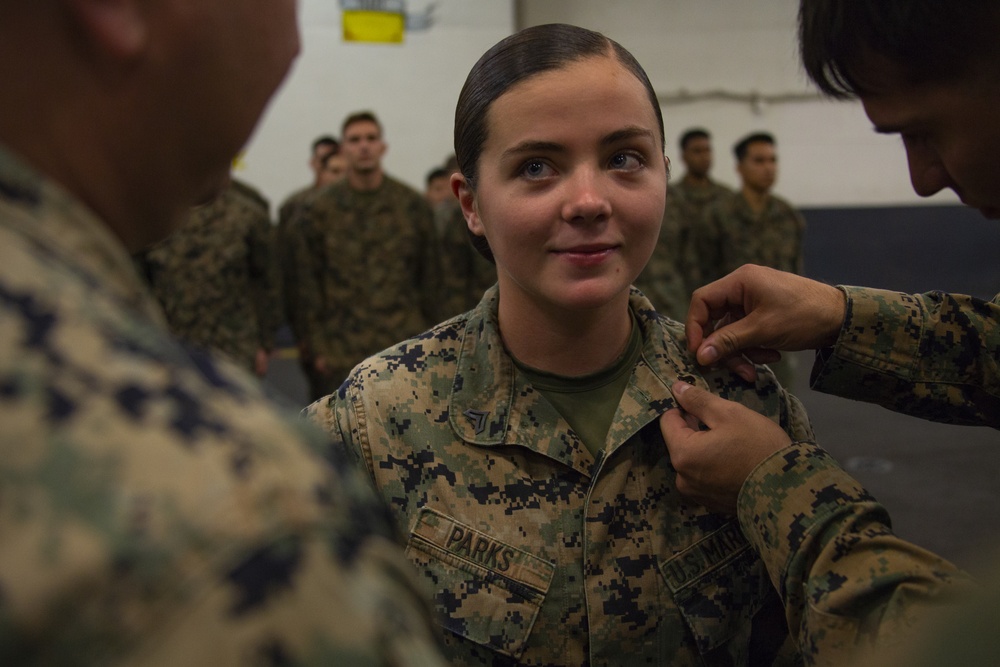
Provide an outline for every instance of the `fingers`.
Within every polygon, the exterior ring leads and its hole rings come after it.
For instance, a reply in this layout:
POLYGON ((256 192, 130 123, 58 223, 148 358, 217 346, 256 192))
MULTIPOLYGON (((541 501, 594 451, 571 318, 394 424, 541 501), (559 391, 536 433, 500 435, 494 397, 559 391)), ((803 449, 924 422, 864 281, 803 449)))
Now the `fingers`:
POLYGON ((756 365, 743 356, 737 355, 724 360, 724 365, 732 372, 736 374, 749 383, 754 383, 757 379, 756 365))
POLYGON ((662 432, 669 451, 672 443, 678 443, 685 439, 698 430, 698 423, 696 418, 682 410, 677 408, 666 411, 660 418, 661 434, 662 432))
POLYGON ((705 390, 682 381, 676 381, 670 389, 678 404, 688 415, 705 424, 711 428, 713 424, 715 415, 713 407, 718 402, 726 403, 725 399, 713 395, 705 390))

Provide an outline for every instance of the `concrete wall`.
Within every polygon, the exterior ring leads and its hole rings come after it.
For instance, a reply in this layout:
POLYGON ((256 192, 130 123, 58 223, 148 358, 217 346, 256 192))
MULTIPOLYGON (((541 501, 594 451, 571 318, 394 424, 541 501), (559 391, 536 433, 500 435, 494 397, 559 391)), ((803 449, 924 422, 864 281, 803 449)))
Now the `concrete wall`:
MULTIPOLYGON (((349 112, 369 107, 383 118, 389 149, 385 162, 388 171, 419 188, 427 171, 451 152, 454 103, 470 67, 489 46, 520 27, 555 21, 575 23, 604 32, 630 49, 644 65, 659 93, 667 122, 668 154, 677 159, 676 139, 682 130, 693 125, 706 126, 716 137, 716 177, 733 185, 737 180, 729 147, 749 130, 766 129, 778 136, 781 167, 777 192, 804 207, 935 204, 954 204, 957 199, 949 192, 922 201, 911 191, 899 138, 874 135, 859 104, 819 100, 800 71, 796 50, 795 22, 798 0, 456 0, 435 0, 434 24, 429 30, 409 33, 403 45, 344 44, 341 39, 340 4, 335 0, 300 0, 303 51, 293 71, 249 145, 241 175, 264 190, 274 203, 310 178, 306 165, 309 141, 322 132, 339 133, 340 122, 349 112), (715 92, 736 96, 734 100, 700 99, 699 94, 715 92)), ((428 7, 430 0, 408 0, 408 12, 419 13, 428 7)), ((675 175, 683 171, 675 158, 675 175)))
MULTIPOLYGON (((776 191, 802 206, 843 206, 929 203, 946 204, 958 201, 950 191, 923 201, 912 192, 899 138, 875 135, 859 103, 819 100, 800 68, 797 51, 796 20, 798 0, 569 0, 521 0, 517 3, 518 23, 524 26, 563 21, 601 31, 628 48, 642 63, 661 98, 667 129, 668 155, 677 156, 676 139, 683 130, 694 125, 707 127, 714 135, 716 158, 715 177, 731 184, 738 183, 730 148, 740 137, 759 128, 776 134, 781 169, 776 191), (739 98, 733 101, 712 99, 680 102, 683 97, 717 90, 739 98)), ((675 175, 683 173, 679 160, 675 159, 675 175)))
MULTIPOLYGON (((383 122, 388 149, 384 162, 387 171, 421 190, 426 173, 452 152, 454 107, 468 71, 487 48, 515 30, 513 6, 509 0, 436 0, 432 29, 408 33, 403 44, 343 43, 340 10, 338 0, 299 0, 302 53, 251 140, 237 174, 261 189, 275 207, 288 193, 312 180, 307 164, 310 144, 317 135, 329 133, 339 137, 341 121, 350 113, 362 109, 372 109, 383 122)), ((410 13, 423 13, 430 0, 410 0, 407 4, 410 13)))

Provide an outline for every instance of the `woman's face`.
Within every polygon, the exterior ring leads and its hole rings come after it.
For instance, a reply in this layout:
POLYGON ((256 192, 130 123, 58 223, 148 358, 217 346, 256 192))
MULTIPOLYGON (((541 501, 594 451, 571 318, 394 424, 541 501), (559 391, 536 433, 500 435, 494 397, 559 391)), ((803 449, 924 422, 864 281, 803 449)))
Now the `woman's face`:
POLYGON ((480 156, 478 182, 474 193, 456 183, 471 231, 486 235, 496 260, 503 304, 530 303, 535 308, 579 311, 627 301, 627 289, 648 261, 658 237, 666 194, 666 166, 657 118, 642 83, 613 58, 601 56, 575 62, 563 68, 539 74, 512 87, 492 104, 487 114, 487 138, 480 156))

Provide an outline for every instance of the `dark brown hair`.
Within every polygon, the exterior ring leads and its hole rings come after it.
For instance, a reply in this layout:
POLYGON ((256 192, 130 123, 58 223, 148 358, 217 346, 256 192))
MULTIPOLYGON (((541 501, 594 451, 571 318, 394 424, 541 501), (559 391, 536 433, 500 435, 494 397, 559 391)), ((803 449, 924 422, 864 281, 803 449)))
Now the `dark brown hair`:
POLYGON ((858 78, 863 72, 865 54, 879 54, 898 66, 910 82, 941 80, 954 76, 969 64, 970 59, 995 46, 997 24, 1000 14, 994 0, 800 0, 799 17, 799 43, 801 59, 807 75, 824 93, 837 98, 856 97, 866 92, 858 78))
MULTIPOLYGON (((478 164, 487 136, 487 114, 493 102, 515 85, 535 75, 562 68, 571 63, 597 56, 612 56, 641 82, 646 90, 657 119, 661 144, 665 148, 663 120, 657 96, 645 72, 634 56, 618 43, 597 32, 566 24, 547 24, 524 29, 502 40, 487 51, 472 68, 461 91, 455 113, 454 143, 459 169, 473 191, 478 174, 478 164)), ((470 233, 472 241, 479 252, 493 262, 493 257, 485 238, 470 233)))

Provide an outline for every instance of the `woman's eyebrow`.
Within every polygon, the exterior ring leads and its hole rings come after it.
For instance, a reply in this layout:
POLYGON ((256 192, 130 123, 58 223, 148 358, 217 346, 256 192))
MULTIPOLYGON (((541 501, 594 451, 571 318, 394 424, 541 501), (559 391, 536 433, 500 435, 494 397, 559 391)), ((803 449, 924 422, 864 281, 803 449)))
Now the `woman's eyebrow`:
POLYGON ((501 159, 512 156, 515 156, 527 153, 540 152, 552 153, 555 152, 563 152, 567 149, 562 145, 554 142, 535 140, 526 140, 502 152, 501 159))
POLYGON ((629 126, 610 133, 601 139, 601 143, 605 145, 617 143, 621 141, 639 137, 644 138, 655 139, 654 133, 648 129, 640 126, 629 126))

